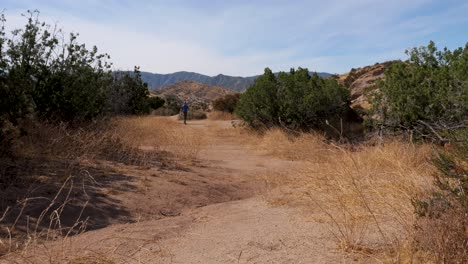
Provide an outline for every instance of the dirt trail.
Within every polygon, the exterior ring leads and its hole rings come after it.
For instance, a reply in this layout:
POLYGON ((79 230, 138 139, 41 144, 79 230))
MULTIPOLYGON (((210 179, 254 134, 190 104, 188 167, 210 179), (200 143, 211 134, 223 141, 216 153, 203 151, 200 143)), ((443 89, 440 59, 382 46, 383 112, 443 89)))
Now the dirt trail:
MULTIPOLYGON (((338 251, 336 243, 327 230, 327 226, 312 219, 304 217, 298 209, 271 205, 264 196, 266 191, 264 176, 270 173, 286 172, 295 166, 294 162, 282 160, 259 154, 257 151, 239 143, 236 138, 228 133, 218 133, 224 129, 233 129, 228 121, 204 121, 190 121, 188 127, 196 129, 209 140, 200 153, 198 162, 166 168, 150 168, 143 172, 136 167, 133 174, 140 191, 122 191, 108 194, 121 202, 121 206, 129 212, 131 221, 118 221, 108 226, 73 237, 61 245, 53 242, 29 251, 27 260, 34 262, 48 262, 53 254, 59 255, 72 263, 338 263, 353 261, 338 251)), ((181 124, 181 130, 186 128, 181 124)))

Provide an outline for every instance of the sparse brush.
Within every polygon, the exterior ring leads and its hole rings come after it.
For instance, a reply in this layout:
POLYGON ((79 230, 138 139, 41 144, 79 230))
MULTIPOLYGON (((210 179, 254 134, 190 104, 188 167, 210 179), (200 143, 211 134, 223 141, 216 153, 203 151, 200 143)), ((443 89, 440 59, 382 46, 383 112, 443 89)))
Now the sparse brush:
POLYGON ((444 151, 438 151, 438 155, 433 161, 437 169, 435 175, 435 188, 430 192, 417 193, 413 202, 417 216, 415 240, 415 247, 426 252, 430 252, 437 263, 468 263, 468 167, 466 162, 468 153, 468 145, 463 142, 457 144, 455 143, 444 151))
POLYGON ((208 119, 211 120, 232 120, 237 119, 235 115, 231 113, 227 112, 217 111, 213 111, 208 114, 208 119))
POLYGON ((14 252, 20 248, 23 254, 27 254, 28 249, 33 246, 43 242, 59 240, 65 242, 71 235, 75 235, 84 232, 86 228, 88 219, 83 217, 83 212, 87 206, 88 202, 83 203, 81 209, 72 224, 67 225, 62 222, 64 217, 62 215, 66 207, 75 199, 72 194, 81 191, 86 194, 87 185, 83 179, 82 185, 76 185, 74 180, 79 180, 74 177, 70 176, 64 182, 53 197, 49 198, 45 197, 29 197, 17 202, 20 210, 9 210, 13 207, 7 207, 0 219, 0 226, 2 233, 6 232, 8 236, 0 236, 0 256, 14 252), (26 215, 25 209, 36 200, 47 200, 48 204, 37 216, 26 215), (21 232, 16 230, 21 228, 21 232))
POLYGON ((319 134, 311 134, 301 133, 289 134, 283 130, 278 128, 274 128, 266 131, 257 141, 260 149, 269 154, 288 160, 309 160, 320 159, 324 157, 323 152, 327 151, 328 147, 325 143, 325 137, 319 134))
POLYGON ((390 253, 392 260, 399 259, 398 251, 413 237, 415 220, 411 199, 416 192, 430 189, 432 185, 429 175, 435 169, 428 161, 432 153, 431 147, 424 145, 415 145, 396 141, 377 146, 339 146, 332 143, 326 143, 323 136, 305 134, 289 135, 280 129, 268 131, 255 139, 259 146, 268 154, 287 159, 300 161, 296 169, 288 174, 270 177, 269 181, 272 187, 282 187, 282 195, 271 199, 276 205, 302 201, 314 211, 322 215, 324 221, 328 223, 341 248, 346 251, 367 254, 382 252, 390 253))
POLYGON ((331 219, 334 233, 341 242, 343 249, 352 251, 362 247, 377 250, 385 249, 389 247, 393 250, 395 244, 408 238, 413 230, 414 217, 412 213, 411 196, 415 191, 430 187, 429 181, 425 176, 427 172, 431 170, 425 159, 431 152, 426 148, 395 142, 384 146, 369 147, 353 152, 342 148, 338 148, 329 154, 333 156, 325 163, 312 163, 306 166, 304 173, 309 180, 308 189, 314 191, 309 193, 314 205, 322 209, 331 219))
POLYGON ((166 152, 169 155, 173 155, 179 159, 195 159, 200 151, 204 141, 204 135, 195 128, 181 125, 174 120, 166 118, 154 117, 133 117, 131 118, 121 118, 114 121, 116 125, 116 132, 125 144, 133 146, 143 150, 154 150, 166 152))
MULTIPOLYGON (((62 124, 40 123, 32 124, 32 132, 25 136, 16 146, 14 159, 1 159, 0 182, 0 255, 23 249, 22 254, 39 243, 50 240, 65 240, 70 236, 84 231, 88 224, 83 209, 88 206, 89 195, 101 195, 93 189, 100 180, 99 176, 106 174, 99 162, 120 163, 145 167, 161 163, 165 158, 170 158, 176 162, 196 159, 205 138, 196 128, 180 125, 177 121, 165 118, 153 117, 120 117, 109 121, 83 125, 79 127, 62 124), (72 205, 73 209, 67 210, 72 205)), ((50 256, 51 260, 62 259, 63 256, 50 256)))

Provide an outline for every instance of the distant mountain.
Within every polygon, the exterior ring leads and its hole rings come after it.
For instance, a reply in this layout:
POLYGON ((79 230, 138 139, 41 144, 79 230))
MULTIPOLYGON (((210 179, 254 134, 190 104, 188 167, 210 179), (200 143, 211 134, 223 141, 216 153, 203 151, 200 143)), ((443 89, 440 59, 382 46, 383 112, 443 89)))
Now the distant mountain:
POLYGON ((232 94, 234 92, 221 86, 214 86, 203 83, 184 80, 186 81, 179 81, 173 84, 168 85, 163 87, 159 89, 155 89, 151 90, 152 94, 159 96, 163 98, 175 97, 179 99, 179 101, 188 100, 193 103, 194 102, 198 102, 209 103, 214 100, 218 98, 222 97, 228 94, 232 94))
MULTIPOLYGON (((254 81, 258 76, 244 77, 230 76, 221 74, 212 77, 197 73, 183 71, 170 74, 161 74, 145 72, 141 72, 143 81, 147 83, 150 89, 156 89, 181 81, 185 80, 208 84, 208 85, 221 86, 237 92, 241 92, 246 90, 254 81)), ((332 75, 328 73, 324 73, 320 72, 318 75, 325 78, 332 75)))

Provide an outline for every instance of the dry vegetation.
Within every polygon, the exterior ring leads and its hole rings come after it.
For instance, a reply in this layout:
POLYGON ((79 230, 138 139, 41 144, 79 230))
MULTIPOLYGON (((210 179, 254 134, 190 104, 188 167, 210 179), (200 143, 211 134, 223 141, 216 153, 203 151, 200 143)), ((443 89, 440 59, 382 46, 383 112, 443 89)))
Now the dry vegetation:
MULTIPOLYGON (((458 234, 463 239, 464 220, 448 225, 440 222, 454 221, 450 216, 436 220, 420 221, 414 213, 413 198, 429 193, 434 187, 432 176, 436 171, 430 160, 434 153, 432 145, 418 145, 396 140, 373 145, 341 145, 328 141, 321 134, 289 134, 280 129, 272 129, 260 133, 244 128, 233 129, 223 125, 215 134, 235 138, 239 143, 265 154, 284 160, 294 161, 297 166, 286 173, 273 173, 266 176, 265 180, 269 188, 268 201, 274 205, 287 205, 302 208, 306 217, 313 221, 326 223, 336 240, 337 247, 345 252, 362 255, 372 262, 397 263, 418 263, 437 262, 438 257, 424 245, 437 243, 443 255, 454 248, 446 248, 447 234, 458 234)), ((193 127, 179 125, 175 119, 156 117, 124 117, 113 119, 105 125, 76 130, 64 126, 42 125, 36 129, 37 133, 24 138, 16 151, 21 154, 18 160, 9 162, 1 176, 19 176, 7 186, 2 181, 2 209, 5 214, 0 219, 1 234, 0 253, 4 254, 21 248, 26 256, 27 250, 48 240, 67 242, 68 237, 82 232, 88 227, 90 219, 82 216, 83 209, 88 205, 89 191, 98 182, 100 161, 107 161, 140 166, 150 166, 164 161, 164 156, 180 161, 188 161, 196 159, 200 150, 208 141, 193 127), (50 185, 48 196, 43 192, 32 191, 23 187, 39 185, 50 185), (63 222, 62 214, 71 206, 76 207, 70 221, 63 222), (36 218, 27 216, 29 206, 41 208, 36 218), (7 196, 21 189, 25 190, 24 195, 12 198, 7 196), (44 199, 43 203, 35 203, 35 199, 44 199), (47 168, 41 167, 39 163, 47 164, 47 168)), ((66 260, 71 263, 112 263, 110 255, 88 253, 81 259, 66 260)), ((49 261, 59 263, 68 257, 64 252, 49 252, 49 261)), ((215 113, 208 118, 215 120, 233 118, 215 113)))
POLYGON ((116 130, 115 133, 120 136, 125 143, 129 145, 134 146, 142 150, 150 150, 163 151, 167 155, 172 155, 179 159, 184 159, 186 160, 195 159, 202 146, 205 142, 205 139, 191 127, 181 127, 176 121, 171 119, 158 117, 134 117, 130 118, 120 118, 114 120, 116 130))
POLYGON ((152 91, 156 95, 165 98, 173 96, 177 97, 180 100, 188 100, 192 103, 200 102, 207 103, 225 95, 234 93, 232 91, 223 87, 219 86, 213 86, 203 83, 192 81, 185 80, 163 87, 152 91))
POLYGON ((208 114, 208 119, 211 120, 231 120, 238 119, 234 114, 227 112, 217 111, 213 111, 208 114))
MULTIPOLYGON (((205 139, 192 129, 185 126, 181 132, 181 126, 174 120, 156 117, 126 117, 78 128, 53 124, 34 124, 30 131, 34 132, 22 137, 14 149, 15 158, 1 158, 0 163, 1 167, 0 178, 0 256, 20 250, 22 255, 26 256, 29 249, 42 245, 49 240, 65 243, 69 237, 83 232, 89 228, 94 229, 112 223, 114 215, 119 213, 119 209, 108 207, 103 204, 112 203, 101 190, 113 184, 120 184, 110 179, 117 173, 116 168, 125 168, 159 166, 169 162, 189 162, 195 159, 205 139)), ((61 263, 61 254, 51 252, 49 262, 61 263)))
MULTIPOLYGON (((308 134, 290 135, 279 129, 273 129, 260 134, 236 131, 246 144, 255 144, 261 152, 284 159, 298 161, 296 169, 287 173, 273 174, 265 177, 272 193, 268 199, 272 204, 281 205, 289 204, 305 208, 305 213, 315 221, 329 223, 330 231, 336 239, 339 248, 347 252, 359 253, 377 260, 387 262, 425 262, 434 260, 434 256, 420 249, 415 242, 418 231, 414 227, 417 221, 412 201, 417 195, 426 193, 433 188, 432 182, 435 169, 429 160, 434 151, 430 145, 417 145, 395 140, 378 145, 356 146, 337 145, 326 141, 323 136, 316 134, 308 134)), ((432 232, 431 227, 425 227, 424 232, 432 232)))

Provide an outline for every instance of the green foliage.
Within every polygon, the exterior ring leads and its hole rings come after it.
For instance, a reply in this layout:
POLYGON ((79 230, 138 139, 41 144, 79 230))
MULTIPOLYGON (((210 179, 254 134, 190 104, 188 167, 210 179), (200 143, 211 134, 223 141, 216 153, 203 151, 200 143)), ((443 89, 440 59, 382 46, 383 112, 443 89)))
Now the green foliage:
POLYGON ((347 109, 347 104, 349 97, 349 91, 332 78, 326 79, 321 78, 316 74, 310 76, 308 70, 300 68, 297 70, 291 69, 290 74, 282 72, 276 77, 268 67, 264 74, 257 79, 251 87, 249 87, 245 93, 241 95, 236 111, 236 113, 246 121, 250 126, 264 126, 268 127, 277 126, 285 126, 291 129, 298 129, 323 128, 328 120, 332 118, 342 116, 347 109))
POLYGON ((159 97, 149 97, 148 100, 150 108, 154 110, 158 109, 164 105, 165 104, 165 100, 159 97))
POLYGON ((380 90, 374 94, 372 102, 374 114, 378 116, 380 125, 415 130, 423 135, 447 128, 457 126, 466 121, 468 110, 468 42, 465 47, 451 51, 446 48, 442 51, 438 51, 433 41, 426 47, 415 48, 407 52, 410 59, 406 62, 395 62, 385 71, 385 79, 379 83, 380 90))
POLYGON ((421 197, 414 198, 413 203, 418 219, 416 224, 417 228, 416 240, 420 246, 433 253, 437 263, 466 263, 468 260, 468 253, 466 250, 468 246, 468 238, 466 234, 468 223, 468 174, 466 161, 468 158, 468 145, 465 141, 461 143, 451 143, 447 145, 445 151, 439 151, 438 156, 432 161, 438 170, 434 177, 434 183, 436 190, 421 197))
POLYGON ((149 97, 149 91, 146 83, 143 82, 141 78, 141 74, 138 67, 135 68, 133 73, 123 72, 115 73, 114 78, 109 90, 108 99, 108 109, 111 113, 118 114, 148 114, 153 106, 157 106, 159 102, 149 97))
POLYGON ((237 94, 228 94, 221 98, 219 98, 213 101, 213 108, 218 111, 233 113, 235 109, 240 98, 240 93, 235 93, 237 94))
POLYGON ((166 101, 165 107, 167 108, 170 114, 171 115, 175 115, 179 113, 183 101, 174 95, 170 95, 166 98, 165 102, 166 101))
MULTIPOLYGON (((466 162, 468 159, 468 141, 462 141, 458 142, 447 143, 445 147, 445 152, 439 151, 438 156, 432 161, 440 173, 434 174, 435 180, 435 184, 440 190, 453 198, 451 200, 455 203, 457 207, 463 208, 465 215, 468 215, 468 165, 466 162)), ((457 137, 464 138, 468 138, 468 129, 461 129, 457 131, 457 137)))
POLYGON ((110 79, 110 64, 105 61, 110 57, 105 54, 98 54, 95 46, 89 51, 84 44, 76 43, 77 35, 71 33, 67 42, 59 41, 60 31, 54 29, 39 21, 37 11, 28 11, 28 22, 23 29, 13 30, 11 38, 7 40, 6 55, 8 59, 5 65, 6 91, 11 96, 7 105, 15 111, 8 113, 11 119, 22 117, 25 113, 35 111, 40 117, 66 120, 89 119, 98 115, 103 109, 106 93, 106 87, 110 79))
POLYGON ((10 40, 5 37, 5 26, 4 28, 5 19, 3 13, 0 18, 1 27, 0 28, 0 124, 3 131, 4 123, 10 122, 16 124, 19 117, 25 115, 28 110, 28 106, 32 99, 27 94, 24 87, 17 87, 16 83, 21 82, 30 85, 28 80, 18 79, 16 76, 20 74, 11 71, 9 53, 8 45, 10 40), (16 78, 11 78, 11 76, 15 76, 16 78))
POLYGON ((439 152, 436 158, 433 159, 433 163, 438 170, 438 171, 434 176, 434 181, 435 185, 438 189, 438 191, 434 192, 430 197, 424 200, 415 200, 414 206, 419 217, 438 217, 442 213, 455 207, 462 208, 467 215, 468 213, 468 172, 466 166, 463 162, 468 160, 468 144, 464 143, 459 143, 454 145, 450 145, 451 151, 439 152))
POLYGON ((90 120, 101 115, 109 113, 141 114, 150 112, 150 103, 156 107, 160 102, 150 101, 147 86, 141 79, 139 69, 135 68, 135 73, 116 77, 111 72, 110 56, 106 54, 99 54, 96 46, 89 49, 85 45, 77 42, 78 34, 71 34, 67 40, 61 31, 39 21, 39 11, 28 11, 26 25, 20 29, 14 29, 7 38, 4 25, 6 21, 3 15, 0 15, 0 141, 2 148, 7 149, 13 139, 23 132, 20 124, 23 120, 36 118, 69 122, 90 120))
POLYGON ((235 112, 248 123, 252 126, 258 126, 263 125, 268 127, 273 126, 278 124, 278 103, 277 105, 278 83, 276 77, 270 69, 266 68, 263 75, 259 76, 255 81, 241 96, 235 112))

